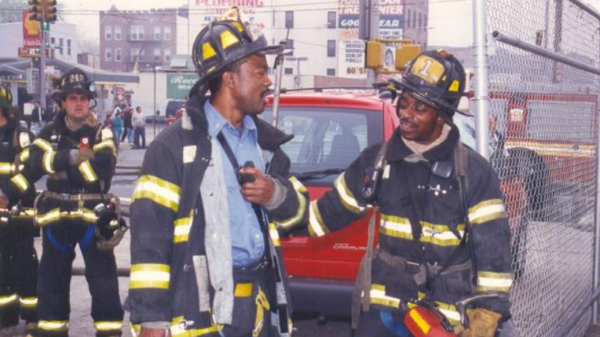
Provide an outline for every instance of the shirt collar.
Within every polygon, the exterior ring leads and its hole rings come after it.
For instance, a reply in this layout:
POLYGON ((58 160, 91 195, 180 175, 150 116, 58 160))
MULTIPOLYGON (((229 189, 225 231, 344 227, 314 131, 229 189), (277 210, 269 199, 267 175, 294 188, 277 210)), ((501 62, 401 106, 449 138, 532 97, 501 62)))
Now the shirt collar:
POLYGON ((256 133, 256 125, 253 119, 249 115, 244 116, 243 120, 242 129, 237 129, 216 110, 212 105, 209 100, 205 100, 204 109, 208 123, 209 127, 209 133, 211 137, 216 137, 226 126, 230 131, 234 132, 234 129, 240 136, 248 132, 256 133))

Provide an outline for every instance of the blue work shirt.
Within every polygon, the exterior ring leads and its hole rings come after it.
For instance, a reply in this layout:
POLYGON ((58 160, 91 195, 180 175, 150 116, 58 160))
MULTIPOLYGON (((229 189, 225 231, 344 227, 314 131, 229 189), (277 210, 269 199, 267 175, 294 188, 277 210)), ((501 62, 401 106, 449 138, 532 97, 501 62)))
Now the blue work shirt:
POLYGON ((219 113, 215 109, 207 99, 204 108, 207 119, 209 134, 220 145, 223 168, 223 172, 227 188, 227 199, 229 207, 230 224, 232 240, 232 251, 233 267, 244 267, 258 260, 263 254, 265 250, 265 243, 258 219, 251 203, 244 200, 241 191, 233 166, 217 139, 217 135, 222 132, 237 160, 239 165, 243 166, 247 161, 252 161, 257 169, 264 172, 265 166, 258 143, 256 125, 250 116, 244 116, 242 129, 237 129, 219 113))

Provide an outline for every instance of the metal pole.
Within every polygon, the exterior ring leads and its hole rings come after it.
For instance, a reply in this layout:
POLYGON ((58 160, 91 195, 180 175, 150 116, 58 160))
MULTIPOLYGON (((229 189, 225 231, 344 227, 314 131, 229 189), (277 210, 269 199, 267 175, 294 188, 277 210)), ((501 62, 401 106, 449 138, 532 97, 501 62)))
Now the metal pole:
POLYGON ((474 68, 475 76, 475 96, 473 100, 475 104, 476 128, 476 146, 477 150, 484 158, 489 159, 489 148, 488 144, 489 140, 488 120, 489 110, 489 81, 488 74, 489 66, 488 61, 486 36, 487 32, 486 19, 486 0, 473 0, 473 7, 474 39, 474 47, 475 64, 474 68))
MULTIPOLYGON (((556 0, 555 7, 555 17, 554 46, 553 46, 555 54, 560 54, 561 49, 562 37, 562 28, 563 6, 563 0, 556 0)), ((558 83, 560 79, 559 80, 558 73, 558 64, 555 60, 553 63, 552 80, 553 83, 558 83)))
MULTIPOLYGON (((595 226, 594 253, 593 276, 593 289, 599 287, 600 279, 600 155, 599 151, 600 147, 600 135, 598 121, 598 114, 596 114, 596 125, 595 127, 597 139, 596 150, 595 157, 596 155, 596 186, 595 209, 595 226)), ((599 324, 599 305, 597 299, 593 302, 592 317, 593 324, 599 324)))
POLYGON ((600 69, 592 67, 586 64, 574 60, 564 56, 527 43, 526 43, 515 37, 504 34, 497 31, 493 31, 492 35, 495 39, 499 41, 544 57, 579 69, 588 72, 598 75, 600 75, 600 69))
POLYGON ((46 84, 45 67, 46 59, 45 55, 46 51, 46 35, 44 30, 45 22, 45 6, 41 5, 42 13, 42 19, 40 22, 40 35, 41 33, 40 42, 40 64, 39 77, 40 75, 39 84, 40 86, 39 91, 40 97, 39 101, 42 109, 47 109, 46 104, 46 84))

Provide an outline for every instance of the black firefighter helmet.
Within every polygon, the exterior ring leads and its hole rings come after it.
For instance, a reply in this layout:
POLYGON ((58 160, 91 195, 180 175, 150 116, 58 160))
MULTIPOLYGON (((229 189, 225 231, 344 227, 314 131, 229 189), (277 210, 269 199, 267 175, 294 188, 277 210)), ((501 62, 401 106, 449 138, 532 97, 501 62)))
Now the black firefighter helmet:
POLYGON ((473 116, 470 112, 459 110, 458 107, 460 100, 465 95, 466 75, 463 67, 459 61, 451 54, 443 50, 438 51, 425 51, 412 60, 403 74, 401 79, 390 77, 390 83, 401 91, 407 91, 418 100, 434 107, 450 125, 454 111, 466 116, 473 116))
POLYGON ((52 97, 59 106, 62 100, 64 100, 69 93, 80 93, 86 95, 90 100, 95 99, 97 95, 95 82, 91 81, 86 73, 82 70, 78 68, 73 68, 63 75, 60 82, 59 90, 52 95, 52 97))
POLYGON ((281 53, 284 47, 280 45, 269 45, 258 23, 252 22, 236 7, 232 7, 219 18, 211 22, 198 34, 193 45, 192 58, 197 72, 200 78, 190 91, 189 96, 197 95, 201 86, 214 77, 218 75, 230 65, 252 54, 272 55, 281 53))

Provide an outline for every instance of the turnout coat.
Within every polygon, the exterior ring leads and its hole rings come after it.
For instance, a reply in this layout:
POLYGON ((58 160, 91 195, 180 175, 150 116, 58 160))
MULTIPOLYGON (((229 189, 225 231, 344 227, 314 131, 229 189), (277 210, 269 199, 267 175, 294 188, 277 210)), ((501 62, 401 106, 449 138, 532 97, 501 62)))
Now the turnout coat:
MULTIPOLYGON (((231 251, 231 237, 227 201, 222 165, 228 158, 221 155, 218 140, 211 137, 208 132, 208 124, 203 107, 206 99, 196 96, 189 99, 186 105, 187 109, 181 119, 163 131, 151 144, 146 153, 141 172, 132 198, 131 215, 131 272, 129 297, 125 306, 131 311, 131 321, 135 324, 150 322, 170 322, 172 336, 199 336, 216 332, 215 322, 219 324, 230 324, 232 320, 233 290, 231 251), (197 284, 209 273, 209 297, 197 284), (207 262, 194 265, 195 260, 207 262)), ((281 261, 277 228, 287 228, 307 221, 308 196, 306 190, 299 181, 289 176, 290 160, 279 146, 292 138, 265 122, 256 118, 258 141, 267 165, 267 173, 282 183, 287 189, 284 202, 276 208, 266 212, 269 224, 269 244, 265 249, 273 248, 281 261)), ((266 276, 274 281, 275 276, 273 272, 266 276)))

